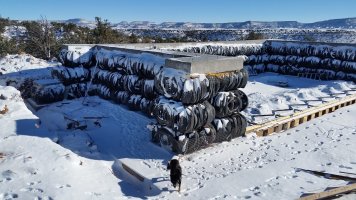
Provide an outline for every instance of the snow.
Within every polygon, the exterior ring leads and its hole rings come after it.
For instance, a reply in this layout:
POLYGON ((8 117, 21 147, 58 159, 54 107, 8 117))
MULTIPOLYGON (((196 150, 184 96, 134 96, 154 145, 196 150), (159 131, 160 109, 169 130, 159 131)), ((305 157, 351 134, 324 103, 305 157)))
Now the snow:
POLYGON ((4 31, 1 35, 5 38, 9 40, 13 38, 17 38, 15 39, 26 37, 27 33, 27 31, 26 27, 22 26, 10 25, 12 26, 5 26, 4 31))
MULTIPOLYGON (((11 86, 6 86, 0 75, 0 92, 7 100, 0 100, 0 110, 7 104, 9 112, 0 116, 1 129, 0 134, 0 199, 142 199, 146 198, 157 199, 295 199, 304 193, 323 191, 326 187, 347 185, 344 181, 321 178, 298 170, 297 168, 317 170, 340 174, 344 172, 355 173, 356 165, 356 149, 352 147, 356 141, 355 105, 345 107, 284 132, 266 137, 257 137, 253 134, 246 137, 215 145, 181 158, 181 163, 183 170, 183 181, 181 193, 175 192, 168 179, 169 173, 165 166, 173 155, 150 142, 150 132, 145 126, 155 121, 138 112, 129 111, 125 106, 117 105, 97 97, 87 97, 83 106, 83 98, 55 103, 36 112, 32 112, 23 101, 18 90, 11 86), (140 164, 137 169, 156 172, 161 188, 156 194, 145 194, 137 185, 133 185, 122 176, 116 174, 117 159, 127 159, 131 162, 140 164), (66 130, 71 118, 87 126, 87 130, 66 130)), ((342 81, 319 81, 267 73, 252 77, 243 91, 249 96, 250 104, 247 115, 253 114, 252 108, 260 108, 261 113, 277 109, 292 103, 302 102, 306 99, 314 99, 345 90, 355 88, 355 83, 342 81), (278 87, 272 83, 282 80, 288 80, 289 88, 278 87)), ((6 60, 1 60, 1 67, 6 68, 6 72, 22 73, 21 69, 32 69, 37 72, 26 75, 38 77, 48 67, 56 65, 51 63, 25 62, 21 56, 8 55, 6 60), (19 68, 13 63, 24 63, 25 68, 19 68)), ((182 107, 175 103, 175 107, 182 107)))

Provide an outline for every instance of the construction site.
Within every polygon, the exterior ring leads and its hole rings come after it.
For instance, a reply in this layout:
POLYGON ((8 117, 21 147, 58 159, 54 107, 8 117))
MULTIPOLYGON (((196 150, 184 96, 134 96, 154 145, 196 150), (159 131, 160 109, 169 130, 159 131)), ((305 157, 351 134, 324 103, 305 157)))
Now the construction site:
MULTIPOLYGON (((354 108, 350 115, 354 115, 356 99, 356 44, 288 41, 277 40, 254 40, 250 41, 182 43, 100 45, 70 44, 63 46, 60 55, 61 65, 51 68, 46 78, 26 79, 26 86, 20 90, 28 108, 39 118, 33 122, 39 126, 44 126, 56 135, 56 143, 66 146, 71 146, 70 142, 71 133, 87 144, 82 147, 71 149, 79 155, 91 159, 113 160, 112 173, 120 179, 133 185, 147 196, 158 196, 168 183, 156 180, 162 176, 161 159, 165 161, 172 155, 179 155, 181 159, 203 165, 210 153, 215 152, 223 158, 234 155, 232 145, 246 146, 247 158, 243 152, 234 152, 239 156, 236 164, 233 158, 223 161, 240 167, 234 168, 230 173, 251 168, 262 170, 265 164, 278 162, 270 160, 260 163, 264 158, 263 148, 269 146, 270 138, 286 134, 305 126, 316 125, 325 118, 340 117, 334 113, 354 108), (258 148, 250 151, 256 146, 255 137, 265 137, 258 148), (247 157, 258 152, 262 154, 255 158, 254 162, 247 157), (244 138, 253 138, 252 141, 244 141, 244 138), (254 163, 248 167, 242 163, 254 163)), ((303 171, 320 176, 328 176, 335 180, 349 181, 349 184, 308 195, 298 196, 307 199, 315 199, 316 195, 327 198, 356 191, 355 177, 337 175, 295 166, 294 174, 303 171)), ((201 181, 191 179, 185 191, 189 199, 189 191, 204 187, 201 181)), ((257 196, 263 188, 248 190, 257 196)), ((15 75, 8 75, 6 80, 17 80, 15 75)), ((187 171, 192 174, 195 169, 193 164, 187 171)), ((302 153, 291 149, 291 155, 302 153)), ((213 156, 217 166, 220 158, 213 156)), ((355 137, 352 129, 350 137, 355 137)), ((262 198, 272 197, 268 195, 262 198)))

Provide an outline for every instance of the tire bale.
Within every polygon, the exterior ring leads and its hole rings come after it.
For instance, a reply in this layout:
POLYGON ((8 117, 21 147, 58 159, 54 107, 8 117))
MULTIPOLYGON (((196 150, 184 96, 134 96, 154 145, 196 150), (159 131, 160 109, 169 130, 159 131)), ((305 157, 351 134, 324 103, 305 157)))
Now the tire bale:
POLYGON ((108 52, 99 50, 100 51, 97 51, 94 58, 95 58, 95 60, 96 66, 97 66, 101 69, 105 70, 109 70, 108 63, 110 58, 108 52))
POLYGON ((241 81, 238 87, 239 88, 245 88, 246 84, 247 86, 248 78, 249 78, 248 71, 245 69, 241 69, 239 75, 243 76, 242 77, 241 81))
POLYGON ((169 127, 176 131, 183 133, 191 132, 200 128, 213 120, 215 116, 215 110, 211 104, 206 101, 202 103, 197 104, 188 106, 184 106, 181 102, 177 102, 172 100, 168 100, 163 98, 159 98, 156 103, 153 112, 158 124, 169 127))
POLYGON ((166 127, 159 127, 157 130, 152 132, 152 141, 153 141, 157 142, 160 146, 168 150, 168 151, 172 151, 176 153, 183 153, 181 147, 176 139, 176 136, 174 132, 170 129, 166 127))
POLYGON ((214 143, 216 138, 216 131, 214 127, 210 122, 203 127, 202 128, 199 132, 199 138, 201 138, 204 140, 201 140, 201 146, 206 146, 206 145, 214 143), (203 136, 205 137, 202 137, 203 136))
POLYGON ((235 91, 224 92, 220 92, 214 97, 210 101, 214 108, 216 112, 216 117, 221 118, 229 116, 235 113, 236 112, 240 112, 244 110, 248 105, 248 98, 246 94, 239 90, 235 90, 235 91))
POLYGON ((219 79, 215 76, 208 75, 206 76, 208 80, 208 90, 207 88, 209 96, 208 95, 207 99, 211 99, 213 97, 219 92, 220 88, 220 83, 219 79))
POLYGON ((152 61, 154 60, 143 59, 141 60, 142 64, 142 71, 141 69, 142 76, 148 79, 154 79, 155 77, 160 71, 163 67, 160 63, 156 62, 152 61))
POLYGON ((180 150, 182 154, 187 154, 192 153, 200 149, 200 145, 199 134, 197 132, 194 132, 187 134, 186 138, 183 140, 181 145, 180 146, 180 150))
POLYGON ((67 85, 68 93, 70 94, 76 98, 84 97, 87 90, 87 84, 85 83, 78 83, 76 84, 72 84, 68 86, 67 85))
POLYGON ((198 117, 194 111, 196 111, 193 106, 189 106, 187 107, 182 109, 174 116, 172 117, 176 120, 173 121, 176 127, 177 131, 184 133, 190 132, 194 131, 194 130, 197 125, 199 119, 198 118, 198 117))
POLYGON ((127 105, 130 98, 130 94, 126 91, 117 91, 114 95, 114 102, 119 104, 123 104, 127 105))
POLYGON ((140 91, 142 87, 142 82, 139 78, 138 76, 134 75, 124 75, 123 77, 122 75, 124 90, 125 90, 131 93, 136 94, 140 94, 140 91))
POLYGON ((155 83, 154 87, 155 87, 158 93, 166 97, 166 98, 170 98, 176 100, 180 100, 182 94, 184 83, 188 76, 185 72, 173 69, 167 68, 165 68, 159 72, 157 76, 155 76, 154 83, 155 83))
POLYGON ((87 52, 69 51, 65 49, 62 49, 59 54, 59 60, 64 66, 75 67, 81 65, 87 68, 92 67, 90 66, 94 65, 93 60, 93 51, 89 50, 87 52))
POLYGON ((230 120, 226 118, 221 118, 223 119, 214 119, 213 123, 212 123, 214 127, 216 130, 216 137, 215 142, 219 142, 218 143, 225 141, 229 141, 232 139, 232 135, 231 130, 232 132, 232 126, 230 120))
POLYGON ((111 72, 109 75, 108 84, 109 82, 110 88, 117 90, 122 90, 124 89, 124 85, 122 77, 123 77, 123 75, 117 72, 111 72))
POLYGON ((54 67, 51 72, 52 77, 59 79, 64 85, 69 85, 73 83, 88 81, 90 78, 90 71, 82 67, 69 68, 61 66, 57 66, 59 67, 54 67))
POLYGON ((219 92, 213 99, 212 97, 211 104, 213 105, 216 112, 216 117, 220 118, 228 116, 235 112, 237 112, 241 103, 237 102, 242 100, 232 92, 219 92))
POLYGON ((174 127, 175 120, 175 116, 177 116, 178 108, 180 111, 184 109, 182 104, 179 103, 174 101, 161 98, 159 98, 156 103, 154 107, 153 113, 158 123, 163 126, 174 127))
POLYGON ((64 100, 64 92, 65 88, 63 84, 57 84, 55 85, 50 85, 42 88, 38 88, 35 86, 33 86, 32 91, 32 95, 31 95, 35 102, 39 104, 46 104, 64 100))
POLYGON ((237 97, 238 95, 238 99, 239 99, 241 100, 237 103, 242 103, 239 106, 238 112, 240 112, 244 110, 248 107, 249 101, 248 102, 248 97, 243 91, 239 90, 235 90, 234 92, 237 97))
POLYGON ((197 77, 191 77, 191 78, 184 81, 184 84, 181 98, 181 102, 184 104, 193 104, 206 100, 209 96, 209 89, 208 91, 209 81, 205 75, 201 75, 197 77))
POLYGON ((239 113, 235 113, 229 117, 227 117, 219 119, 215 119, 213 122, 213 126, 215 127, 217 135, 215 140, 216 142, 229 141, 233 138, 240 137, 245 135, 247 125, 247 121, 245 117, 239 113))
POLYGON ((128 102, 128 106, 130 110, 136 111, 141 110, 140 107, 141 109, 141 104, 142 96, 140 95, 131 95, 129 98, 128 102))
POLYGON ((107 100, 111 99, 112 95, 112 93, 110 89, 104 85, 100 84, 93 84, 91 88, 90 87, 91 92, 89 92, 93 95, 97 95, 102 98, 107 100))
POLYGON ((144 80, 143 81, 143 82, 141 86, 141 91, 140 93, 145 97, 149 99, 153 99, 157 97, 157 94, 155 90, 154 84, 154 80, 150 80, 146 79, 144 80))

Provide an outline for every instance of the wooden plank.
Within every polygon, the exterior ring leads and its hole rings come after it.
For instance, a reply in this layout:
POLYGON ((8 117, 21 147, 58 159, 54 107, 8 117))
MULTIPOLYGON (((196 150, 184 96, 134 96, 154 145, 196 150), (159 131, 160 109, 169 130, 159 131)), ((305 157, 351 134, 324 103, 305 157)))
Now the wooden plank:
POLYGON ((142 182, 144 181, 144 177, 142 176, 138 173, 126 165, 127 164, 122 163, 122 165, 123 169, 124 169, 129 173, 135 177, 140 181, 142 182))
POLYGON ((334 196, 342 194, 347 193, 354 191, 356 191, 356 183, 350 185, 348 185, 325 191, 319 193, 313 194, 301 198, 298 200, 311 200, 327 198, 334 197, 334 196))

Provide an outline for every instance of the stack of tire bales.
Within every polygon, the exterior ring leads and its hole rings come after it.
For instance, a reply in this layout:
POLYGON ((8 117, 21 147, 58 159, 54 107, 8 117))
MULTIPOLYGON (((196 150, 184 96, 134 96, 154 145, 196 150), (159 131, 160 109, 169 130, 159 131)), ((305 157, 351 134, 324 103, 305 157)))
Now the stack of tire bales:
POLYGON ((269 56, 270 54, 268 63, 265 67, 265 71, 268 71, 291 75, 306 74, 318 74, 321 80, 333 80, 338 79, 352 81, 356 81, 356 45, 338 44, 314 43, 300 42, 272 41, 267 41, 265 45, 269 56))
POLYGON ((243 92, 237 89, 246 86, 248 75, 247 71, 243 69, 238 71, 212 74, 203 74, 189 75, 182 71, 165 68, 155 77, 155 87, 157 91, 161 96, 156 101, 153 112, 158 124, 152 131, 152 140, 164 146, 177 153, 185 154, 190 153, 205 147, 212 143, 216 143, 224 141, 228 141, 235 137, 244 136, 246 127, 246 118, 238 113, 245 109, 249 103, 247 97, 243 92))
POLYGON ((169 49, 169 50, 186 52, 193 53, 208 54, 212 55, 231 56, 248 56, 244 63, 246 70, 251 74, 260 73, 265 71, 265 64, 268 64, 269 59, 269 55, 267 53, 267 46, 263 43, 256 44, 252 43, 248 43, 244 44, 204 44, 193 46, 186 46, 179 48, 169 49))
POLYGON ((356 46, 353 44, 347 44, 307 42, 292 41, 268 40, 261 44, 216 44, 200 45, 171 49, 172 50, 196 53, 217 55, 232 56, 246 55, 248 58, 244 63, 244 67, 248 70, 250 74, 256 74, 266 72, 274 72, 289 75, 299 75, 303 76, 314 75, 322 80, 335 80, 335 79, 351 81, 356 81, 356 46))
POLYGON ((163 58, 146 53, 138 54, 134 54, 118 51, 114 51, 102 49, 93 49, 83 53, 70 51, 63 48, 60 54, 60 59, 63 64, 69 66, 56 68, 52 71, 52 75, 61 81, 75 98, 85 96, 88 89, 88 95, 97 95, 104 99, 111 100, 116 103, 127 105, 129 109, 138 111, 140 110, 151 116, 155 100, 158 95, 154 87, 154 79, 161 69, 164 62, 163 58), (83 58, 77 55, 85 55, 83 58))
POLYGON ((130 110, 141 111, 156 118, 157 122, 152 133, 152 140, 166 146, 170 146, 170 149, 177 153, 191 153, 212 143, 226 141, 245 134, 246 124, 246 119, 239 113, 246 108, 248 101, 247 96, 237 88, 244 88, 248 79, 248 72, 244 70, 212 74, 188 74, 183 71, 163 67, 165 58, 146 53, 136 54, 104 49, 92 49, 90 53, 76 53, 66 50, 62 50, 60 61, 70 66, 54 68, 52 75, 62 82, 73 98, 85 96, 87 91, 89 95, 96 95, 104 99, 110 100, 116 103, 127 105, 130 110), (86 55, 85 59, 81 59, 79 55, 86 55))

